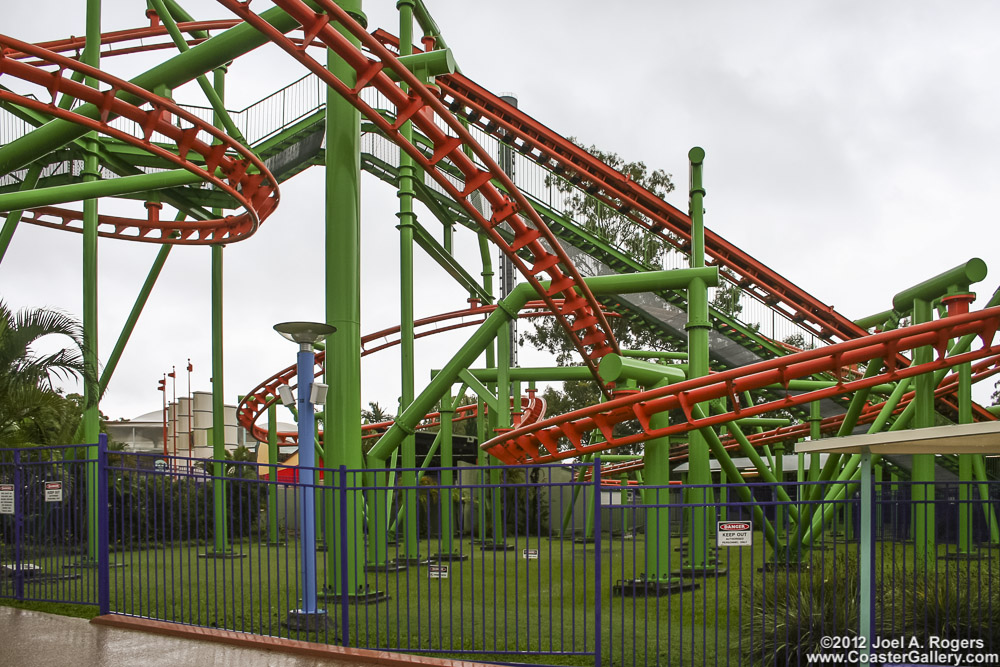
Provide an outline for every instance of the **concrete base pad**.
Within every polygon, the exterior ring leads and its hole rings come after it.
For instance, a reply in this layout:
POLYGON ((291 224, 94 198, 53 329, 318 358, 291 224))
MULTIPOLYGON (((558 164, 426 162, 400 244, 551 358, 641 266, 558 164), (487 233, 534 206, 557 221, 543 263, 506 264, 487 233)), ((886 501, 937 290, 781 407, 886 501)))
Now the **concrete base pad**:
POLYGON ((691 580, 683 580, 677 576, 669 579, 661 580, 647 580, 643 579, 625 580, 619 580, 612 588, 612 595, 637 598, 644 597, 657 597, 699 588, 699 584, 691 580))
POLYGON ((468 560, 470 555, 466 554, 462 554, 451 552, 443 553, 434 554, 428 557, 430 560, 438 562, 456 562, 468 560))
POLYGON ((284 625, 292 630, 311 632, 319 632, 324 631, 331 626, 331 622, 326 611, 306 612, 299 610, 290 610, 284 625))
POLYGON ((198 558, 215 559, 236 559, 247 558, 246 554, 234 551, 207 551, 198 554, 198 558))
POLYGON ((792 572, 808 570, 810 565, 797 562, 766 562, 764 565, 756 568, 758 572, 790 571, 792 572))
POLYGON ((721 576, 727 574, 727 568, 723 567, 717 567, 713 565, 706 565, 704 566, 683 566, 671 572, 671 575, 679 577, 692 577, 707 578, 721 576))

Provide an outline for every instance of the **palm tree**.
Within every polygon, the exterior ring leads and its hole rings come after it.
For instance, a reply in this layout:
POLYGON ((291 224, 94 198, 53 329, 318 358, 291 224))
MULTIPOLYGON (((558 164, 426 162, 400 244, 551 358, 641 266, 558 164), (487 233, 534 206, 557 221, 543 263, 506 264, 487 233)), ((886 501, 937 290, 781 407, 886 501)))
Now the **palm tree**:
POLYGON ((96 378, 86 378, 83 360, 82 327, 79 322, 67 314, 51 309, 23 309, 14 314, 4 301, 0 301, 0 443, 11 444, 24 441, 26 435, 22 428, 28 420, 44 419, 46 411, 51 411, 56 398, 61 398, 53 384, 53 379, 85 378, 86 382, 96 383, 96 378), (61 335, 70 338, 73 345, 50 354, 38 354, 31 347, 42 338, 51 335, 61 335))
POLYGON ((364 423, 369 424, 382 423, 393 419, 394 415, 382 408, 378 402, 373 401, 368 403, 369 409, 362 409, 361 414, 364 423))

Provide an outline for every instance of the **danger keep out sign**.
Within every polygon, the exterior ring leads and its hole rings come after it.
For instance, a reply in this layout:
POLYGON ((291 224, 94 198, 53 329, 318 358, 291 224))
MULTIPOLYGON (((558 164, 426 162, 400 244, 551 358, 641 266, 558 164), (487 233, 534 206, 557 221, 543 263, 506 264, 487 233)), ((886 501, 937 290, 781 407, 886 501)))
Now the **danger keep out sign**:
POLYGON ((717 524, 717 545, 720 547, 727 547, 752 546, 752 525, 750 522, 734 521, 719 521, 717 524))
POLYGON ((61 481, 47 481, 45 484, 45 493, 44 498, 45 502, 61 502, 63 498, 63 486, 61 481))

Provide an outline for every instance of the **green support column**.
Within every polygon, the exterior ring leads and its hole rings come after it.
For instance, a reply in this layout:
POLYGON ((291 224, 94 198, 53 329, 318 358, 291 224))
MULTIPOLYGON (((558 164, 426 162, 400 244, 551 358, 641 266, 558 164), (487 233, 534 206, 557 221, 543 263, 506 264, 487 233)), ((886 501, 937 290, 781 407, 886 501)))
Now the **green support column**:
MULTIPOLYGON (((810 414, 808 418, 810 429, 810 440, 815 441, 821 439, 822 435, 821 430, 821 404, 817 401, 810 402, 810 414)), ((810 454, 808 473, 808 481, 819 481, 821 474, 820 456, 818 453, 810 454)))
MULTIPOLYGON (((88 199, 83 202, 83 334, 84 386, 85 405, 83 414, 84 442, 89 444, 87 470, 88 550, 87 561, 96 562, 98 557, 98 493, 97 442, 100 430, 98 367, 98 205, 97 199, 88 199)), ((85 64, 100 68, 101 0, 87 0, 86 17, 86 45, 82 60, 85 64)), ((99 177, 96 133, 90 133, 86 142, 87 151, 84 159, 83 182, 96 181, 99 177)), ((88 77, 85 82, 91 87, 98 88, 98 80, 88 77)))
POLYGON ((620 478, 621 484, 622 527, 622 531, 623 539, 630 535, 630 527, 628 505, 628 476, 626 473, 622 473, 620 478))
MULTIPOLYGON (((668 585, 680 583, 680 579, 670 575, 671 538, 670 533, 670 509, 666 505, 670 503, 669 484, 670 480, 669 437, 647 440, 644 449, 644 459, 645 481, 649 488, 643 490, 644 503, 649 506, 654 506, 646 510, 645 530, 646 534, 645 547, 645 577, 647 581, 668 585)), ((650 428, 655 429, 669 427, 669 412, 661 412, 650 416, 650 428)))
MULTIPOLYGON (((959 470, 959 553, 972 555, 977 551, 973 544, 973 531, 972 491, 973 473, 972 455, 966 454, 958 454, 959 470)), ((971 364, 962 364, 959 368, 959 384, 958 389, 959 411, 959 422, 963 424, 972 423, 971 364)))
POLYGON ((452 498, 452 492, 454 484, 454 472, 450 469, 454 465, 453 454, 453 426, 452 421, 454 414, 455 406, 449 389, 442 398, 440 407, 441 417, 440 442, 441 465, 440 482, 440 525, 441 545, 437 560, 451 560, 457 556, 454 541, 454 528, 452 498))
POLYGON ((277 483, 278 475, 278 450, 276 404, 272 403, 268 408, 268 464, 269 480, 275 483, 268 485, 268 508, 269 542, 270 546, 277 546, 281 544, 278 528, 278 517, 277 496, 279 487, 277 483))
MULTIPOLYGON (((326 205, 325 234, 326 322, 336 327, 338 332, 327 340, 325 371, 331 397, 325 409, 323 452, 324 466, 332 469, 344 464, 350 471, 360 471, 364 466, 360 427, 361 397, 361 298, 360 113, 339 95, 328 88, 326 114, 325 191, 326 205)), ((323 481, 328 487, 324 495, 325 531, 328 537, 325 593, 330 594, 367 595, 364 573, 363 500, 360 492, 349 492, 347 499, 347 525, 342 527, 339 495, 332 487, 339 484, 338 475, 326 474, 323 481), (341 536, 346 537, 347 562, 341 563, 341 536), (347 592, 341 589, 341 568, 346 568, 347 592)), ((369 566, 385 565, 385 538, 383 532, 388 514, 387 504, 377 502, 369 517, 369 566)), ((327 68, 349 87, 355 85, 354 70, 332 51, 327 50, 327 68)), ((368 24, 359 0, 342 0, 337 3, 363 25, 368 24)), ((362 481, 359 472, 347 480, 348 487, 359 487, 362 481)), ((380 476, 384 465, 372 461, 376 477, 380 476)), ((342 30, 356 47, 360 44, 356 38, 342 30)))
MULTIPOLYGON (((475 483, 481 487, 476 491, 479 498, 477 516, 478 540, 480 544, 486 544, 489 540, 488 536, 486 507, 488 502, 488 491, 485 484, 486 479, 481 473, 475 483)), ((486 405, 481 396, 477 402, 477 436, 479 444, 489 439, 488 421, 486 413, 486 405)), ((477 466, 483 466, 488 465, 488 454, 481 449, 477 447, 477 466)))
MULTIPOLYGON (((399 184, 398 195, 399 200, 400 306, 401 404, 405 408, 411 404, 415 396, 413 307, 414 291, 413 255, 415 214, 413 210, 415 168, 411 157, 400 148, 399 184)), ((417 513, 415 436, 411 433, 406 436, 401 445, 402 471, 400 478, 404 492, 403 499, 405 519, 403 527, 403 561, 413 564, 421 562, 417 537, 417 513)), ((413 39, 413 0, 399 0, 396 5, 399 11, 400 27, 400 55, 411 55, 413 39)), ((407 121, 400 128, 401 135, 408 140, 413 140, 412 122, 407 121)), ((400 84, 403 91, 407 90, 406 84, 400 84)))
POLYGON ((222 245, 213 245, 211 249, 212 357, 212 402, 213 408, 211 437, 213 452, 213 481, 214 553, 220 555, 229 554, 228 525, 226 505, 225 463, 224 375, 223 364, 223 250, 222 245))
MULTIPOLYGON (((212 443, 214 464, 213 471, 213 506, 214 526, 213 555, 224 556, 232 552, 229 544, 225 473, 225 413, 224 390, 223 299, 223 245, 212 245, 211 249, 212 367, 212 443)), ((224 100, 226 67, 222 66, 213 71, 213 83, 219 97, 224 100)), ((216 126, 220 125, 218 114, 213 114, 216 126)), ((215 209, 216 214, 221 215, 221 211, 215 209)))
MULTIPOLYGON (((935 494, 933 483, 935 479, 935 463, 933 454, 920 454, 912 456, 912 497, 915 504, 913 515, 913 534, 917 557, 925 559, 936 555, 936 539, 934 502, 935 494)), ((934 400, 934 376, 928 372, 916 377, 914 381, 915 388, 913 428, 924 428, 933 426, 935 417, 934 400)), ((917 298, 913 302, 913 325, 922 324, 933 320, 933 313, 931 301, 917 298)), ((929 345, 915 349, 914 354, 914 364, 930 363, 933 359, 935 351, 929 345)))
MULTIPOLYGON (((711 326, 708 309, 708 287, 704 281, 696 278, 690 282, 688 290, 688 321, 686 326, 688 339, 688 378, 692 379, 709 375, 709 333, 711 326)), ((715 512, 707 506, 711 496, 705 487, 691 489, 688 501, 692 503, 691 520, 689 524, 689 544, 686 561, 683 566, 685 572, 714 571, 714 562, 708 557, 708 538, 715 523, 715 512)), ((689 150, 690 170, 690 194, 691 240, 690 267, 694 269, 704 267, 705 263, 703 162, 705 157, 704 149, 696 147, 689 150)), ((708 444, 700 431, 694 431, 690 433, 689 450, 689 481, 694 486, 711 484, 710 456, 708 444)))
MULTIPOLYGON (((784 443, 778 441, 774 448, 774 475, 777 481, 777 489, 783 489, 784 479, 783 463, 784 449, 784 443)), ((777 530, 785 535, 785 522, 784 518, 786 505, 777 505, 775 509, 775 525, 777 530)))
MULTIPOLYGON (((502 432, 510 429, 512 424, 511 418, 510 341, 510 329, 513 319, 509 319, 503 325, 496 339, 497 355, 497 376, 496 391, 498 408, 495 412, 493 426, 496 432, 502 432)), ((506 550, 507 546, 505 537, 506 529, 505 514, 502 499, 504 495, 501 489, 503 481, 503 472, 498 466, 490 470, 490 478, 492 501, 493 549, 506 550)), ((501 462, 491 459, 490 465, 499 466, 501 462)))

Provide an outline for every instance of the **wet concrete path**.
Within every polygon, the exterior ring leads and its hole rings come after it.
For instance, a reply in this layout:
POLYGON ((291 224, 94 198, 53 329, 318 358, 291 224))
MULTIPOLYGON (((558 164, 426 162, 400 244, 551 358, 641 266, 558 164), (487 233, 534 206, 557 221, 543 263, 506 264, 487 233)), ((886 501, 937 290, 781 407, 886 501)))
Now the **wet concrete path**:
POLYGON ((435 665, 439 667, 474 667, 474 663, 425 658, 380 652, 326 647, 299 642, 120 617, 101 617, 95 621, 0 606, 0 664, 21 667, 99 667, 125 665, 144 667, 181 667, 189 665, 201 667, 357 667, 375 665, 435 665))

